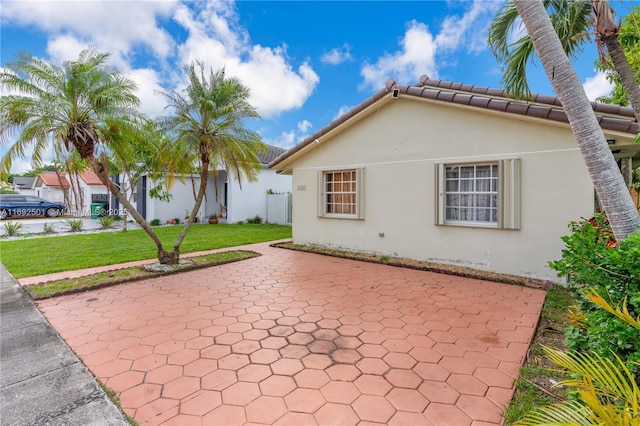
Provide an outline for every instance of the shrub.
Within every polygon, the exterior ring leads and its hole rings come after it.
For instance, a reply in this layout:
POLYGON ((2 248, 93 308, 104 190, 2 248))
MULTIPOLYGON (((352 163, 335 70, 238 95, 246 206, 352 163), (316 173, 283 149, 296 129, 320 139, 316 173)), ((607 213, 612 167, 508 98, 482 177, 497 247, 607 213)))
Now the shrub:
POLYGON ((166 220, 166 224, 170 225, 174 225, 178 223, 175 218, 174 219, 171 218, 166 220))
MULTIPOLYGON (((537 408, 527 414, 526 418, 518 422, 519 425, 557 425, 561 424, 574 425, 598 425, 622 426, 637 425, 640 414, 640 406, 637 401, 640 390, 638 382, 622 360, 615 354, 609 359, 596 354, 573 351, 568 352, 545 348, 545 352, 554 363, 569 373, 568 379, 558 382, 555 386, 565 386, 574 392, 575 397, 565 401, 551 405, 537 408)), ((625 300, 614 306, 592 289, 586 289, 584 295, 594 304, 594 308, 603 310, 624 322, 630 327, 640 331, 640 317, 634 318, 629 312, 625 300)))
POLYGON ((53 224, 51 224, 47 222, 46 221, 43 225, 43 233, 47 234, 51 234, 56 233, 56 231, 53 224))
POLYGON ((258 215, 257 215, 252 218, 247 219, 246 222, 250 224, 261 224, 262 222, 262 218, 258 215))
POLYGON ((160 220, 156 218, 157 219, 153 219, 149 222, 150 226, 158 226, 162 223, 161 222, 160 220))
POLYGON ((236 223, 238 225, 243 225, 244 223, 245 222, 241 220, 236 223))
POLYGON ((10 221, 9 221, 5 223, 4 222, 3 227, 8 237, 16 236, 20 233, 23 227, 22 223, 10 221))
POLYGON ((104 216, 99 218, 99 222, 101 226, 101 229, 111 229, 118 220, 116 217, 112 216, 104 216))
POLYGON ((571 349, 578 351, 590 350, 601 356, 612 358, 612 354, 619 356, 636 377, 640 377, 640 335, 640 331, 614 315, 593 305, 586 295, 586 289, 591 288, 608 300, 621 301, 626 299, 629 312, 635 317, 640 316, 640 232, 631 235, 618 244, 604 215, 597 215, 590 219, 570 223, 571 234, 562 238, 566 246, 562 253, 562 259, 549 264, 560 276, 569 276, 567 286, 576 300, 578 311, 574 314, 575 324, 566 330, 566 342, 571 349))
POLYGON ((78 232, 82 230, 83 228, 83 221, 80 219, 66 219, 66 222, 69 227, 71 232, 78 232))

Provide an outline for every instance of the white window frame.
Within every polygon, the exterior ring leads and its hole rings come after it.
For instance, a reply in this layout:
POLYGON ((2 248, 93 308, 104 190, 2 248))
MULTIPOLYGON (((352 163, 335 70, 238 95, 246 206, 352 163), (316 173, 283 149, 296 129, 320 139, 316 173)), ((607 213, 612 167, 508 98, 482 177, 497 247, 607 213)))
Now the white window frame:
POLYGON ((364 168, 342 168, 340 169, 331 169, 323 170, 318 172, 318 217, 342 219, 349 219, 364 220, 364 168), (355 213, 333 213, 329 212, 327 196, 332 193, 327 192, 327 175, 345 172, 355 172, 355 191, 347 193, 355 195, 355 213))
POLYGON ((516 230, 520 230, 520 158, 512 158, 493 161, 454 163, 437 163, 435 169, 436 196, 435 211, 435 224, 439 225, 516 230), (497 191, 497 222, 491 222, 464 220, 446 220, 446 173, 447 167, 459 166, 466 167, 480 165, 497 165, 498 174, 497 191))

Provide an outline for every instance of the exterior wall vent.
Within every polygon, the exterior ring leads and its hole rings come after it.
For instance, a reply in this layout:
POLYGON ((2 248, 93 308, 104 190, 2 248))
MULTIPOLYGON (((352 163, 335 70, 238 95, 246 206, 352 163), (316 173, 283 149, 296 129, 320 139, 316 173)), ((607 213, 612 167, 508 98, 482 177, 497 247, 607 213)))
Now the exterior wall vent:
POLYGON ((392 98, 397 99, 399 96, 399 89, 393 89, 392 96, 392 98))

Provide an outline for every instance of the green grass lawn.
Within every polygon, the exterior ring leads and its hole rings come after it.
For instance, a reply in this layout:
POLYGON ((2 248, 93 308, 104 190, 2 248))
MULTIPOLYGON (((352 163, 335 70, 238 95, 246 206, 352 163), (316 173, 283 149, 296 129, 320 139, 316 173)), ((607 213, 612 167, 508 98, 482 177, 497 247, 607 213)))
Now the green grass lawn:
MULTIPOLYGON (((142 229, 125 232, 107 232, 103 233, 63 235, 49 238, 38 238, 7 241, 0 241, 0 260, 11 273, 17 278, 120 263, 138 260, 152 259, 156 257, 156 248, 149 236, 142 229)), ((291 238, 291 227, 277 225, 237 224, 194 224, 181 245, 180 252, 187 253, 282 239, 291 238)), ((154 227, 166 250, 171 250, 177 237, 182 230, 182 226, 154 227)))

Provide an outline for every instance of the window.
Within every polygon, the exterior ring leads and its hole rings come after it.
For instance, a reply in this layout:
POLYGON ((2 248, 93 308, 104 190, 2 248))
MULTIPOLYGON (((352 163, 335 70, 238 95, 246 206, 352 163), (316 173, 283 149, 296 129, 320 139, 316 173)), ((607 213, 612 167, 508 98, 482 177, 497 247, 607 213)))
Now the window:
POLYGON ((510 159, 492 162, 480 163, 448 164, 436 164, 437 201, 436 206, 436 224, 444 225, 478 226, 493 227, 504 229, 519 229, 519 159, 510 159))
POLYGON ((349 169, 347 170, 324 171, 319 173, 320 198, 318 208, 318 215, 322 217, 329 217, 363 219, 362 198, 363 198, 362 183, 363 169, 349 169))

